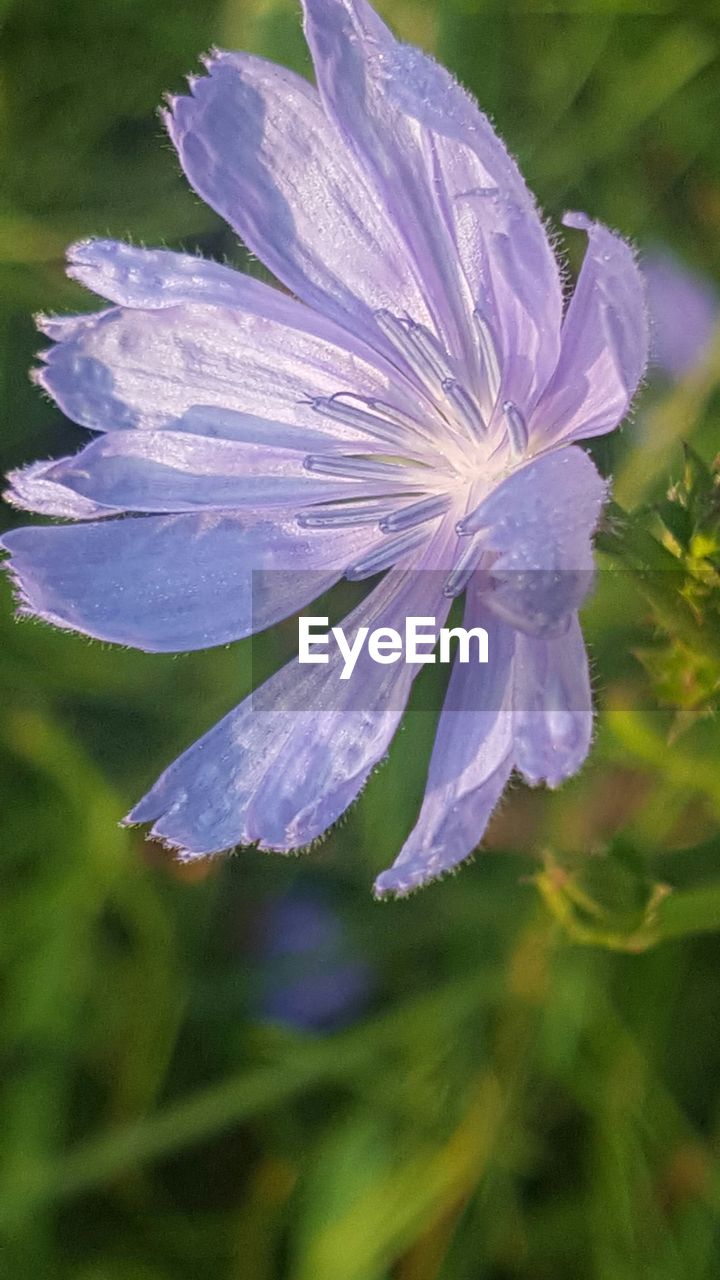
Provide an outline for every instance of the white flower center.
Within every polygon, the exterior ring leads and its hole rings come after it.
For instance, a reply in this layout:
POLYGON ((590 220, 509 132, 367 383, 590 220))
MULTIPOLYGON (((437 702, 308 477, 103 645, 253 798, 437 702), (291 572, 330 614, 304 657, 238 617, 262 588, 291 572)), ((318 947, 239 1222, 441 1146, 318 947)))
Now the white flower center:
POLYGON ((373 524, 378 526, 378 541, 362 559, 347 569, 346 576, 357 580, 389 567, 426 540, 435 522, 453 508, 462 516, 457 527, 464 540, 446 587, 447 595, 460 594, 482 556, 482 536, 471 520, 481 500, 526 458, 529 431, 521 409, 510 401, 501 401, 502 377, 495 345, 488 325, 477 310, 475 316, 480 369, 477 386, 466 386, 460 369, 429 330, 411 320, 380 310, 375 317, 379 329, 392 347, 400 373, 420 394, 420 409, 413 415, 385 402, 344 391, 311 401, 314 411, 383 444, 383 450, 363 452, 361 440, 347 452, 312 455, 305 459, 305 468, 310 474, 360 481, 378 487, 373 497, 353 498, 350 486, 347 500, 322 504, 297 513, 298 524, 307 529, 373 524))

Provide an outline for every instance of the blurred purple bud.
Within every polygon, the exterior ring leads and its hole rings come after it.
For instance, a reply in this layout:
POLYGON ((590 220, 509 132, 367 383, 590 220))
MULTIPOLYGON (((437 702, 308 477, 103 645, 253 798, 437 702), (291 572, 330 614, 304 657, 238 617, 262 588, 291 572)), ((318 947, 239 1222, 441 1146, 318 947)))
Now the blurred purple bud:
POLYGON ((651 329, 651 362, 671 379, 680 379, 702 360, 720 315, 720 296, 713 282, 691 270, 666 250, 656 249, 646 257, 643 264, 651 329))

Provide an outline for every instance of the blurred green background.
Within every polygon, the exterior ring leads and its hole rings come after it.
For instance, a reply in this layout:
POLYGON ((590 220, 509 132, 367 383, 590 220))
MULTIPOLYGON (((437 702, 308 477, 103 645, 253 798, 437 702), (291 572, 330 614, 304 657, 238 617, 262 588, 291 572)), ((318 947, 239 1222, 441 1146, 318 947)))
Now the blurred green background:
MULTIPOLYGON (((604 574, 586 616, 600 709, 594 754, 580 777, 554 794, 515 787, 493 823, 485 852, 459 874, 402 903, 374 904, 369 884, 398 848, 418 806, 433 724, 427 710, 412 711, 389 759, 345 822, 312 854, 289 860, 244 850, 231 860, 184 869, 116 822, 167 763, 237 701, 250 682, 245 646, 172 658, 129 653, 13 619, 9 589, 3 584, 0 665, 2 737, 0 899, 0 1274, 10 1280, 677 1280, 720 1276, 720 723, 712 716, 720 675, 715 587, 665 607, 624 574, 604 574), (273 915, 275 901, 331 913, 330 941, 291 944, 273 915), (350 966, 364 975, 341 1013, 307 1017, 293 1002, 318 983, 342 995, 350 966)), ((186 248, 247 265, 230 232, 187 190, 154 111, 212 43, 251 50, 308 71, 296 4, 285 0, 0 0, 0 365, 4 468, 79 448, 83 434, 31 387, 26 374, 38 345, 32 312, 93 308, 93 299, 63 278, 64 245, 93 233, 186 248)), ((527 0, 390 0, 381 7, 402 35, 436 52, 476 94, 517 156, 550 219, 578 207, 622 230, 641 247, 663 244, 704 275, 720 279, 720 20, 716 0, 527 0)), ((633 425, 595 450, 623 508, 642 511, 683 473, 683 439, 709 464, 720 440, 720 356, 716 348, 677 386, 651 378, 633 425)), ((697 553, 642 517, 635 568, 657 535, 691 587, 697 553)), ((683 511, 704 482, 687 477, 683 511)))

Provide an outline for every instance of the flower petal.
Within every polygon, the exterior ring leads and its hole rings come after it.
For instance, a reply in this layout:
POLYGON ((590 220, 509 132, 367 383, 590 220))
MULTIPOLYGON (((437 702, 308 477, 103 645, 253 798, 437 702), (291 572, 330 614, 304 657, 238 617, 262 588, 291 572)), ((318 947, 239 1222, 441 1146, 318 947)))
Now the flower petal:
POLYGON ((77 242, 68 251, 68 274, 93 292, 122 307, 145 310, 160 310, 195 303, 238 309, 262 320, 305 333, 352 353, 366 363, 378 363, 386 373, 390 371, 379 354, 352 332, 326 315, 314 310, 281 290, 238 270, 209 259, 165 250, 139 248, 122 242, 96 239, 77 242))
POLYGON ((0 544, 12 557, 8 567, 20 594, 20 613, 31 614, 60 627, 151 652, 180 652, 225 644, 265 628, 296 611, 338 579, 350 558, 364 550, 373 534, 366 529, 315 530, 304 536, 292 519, 272 522, 260 517, 225 513, 195 514, 131 518, 57 527, 27 527, 6 533, 0 544))
MULTIPOLYGON (((403 712, 418 667, 401 662, 383 666, 370 659, 365 648, 349 680, 339 680, 342 663, 331 649, 329 663, 301 669, 296 660, 287 665, 172 764, 129 816, 128 822, 155 822, 151 833, 189 857, 225 851, 239 844, 257 843, 263 848, 285 851, 307 845, 330 827, 359 794, 371 770, 386 753, 403 712)), ((442 595, 443 573, 424 573, 412 568, 391 572, 343 623, 345 635, 352 639, 359 627, 398 626, 407 615, 435 616, 440 627, 450 604, 442 595)), ((440 537, 448 538, 448 524, 440 537)))
POLYGON ((378 495, 391 488, 376 481, 361 483, 345 478, 330 479, 310 475, 303 467, 305 452, 262 444, 213 439, 172 431, 155 432, 117 431, 100 436, 74 457, 62 459, 47 469, 47 479, 101 509, 151 513, 211 510, 249 509, 257 511, 280 508, 286 515, 316 503, 378 495))
POLYGON ((303 428, 327 439, 360 439, 361 433, 334 421, 329 422, 313 409, 313 399, 343 392, 379 399, 409 413, 417 410, 417 401, 398 374, 384 370, 313 334, 247 311, 196 304, 186 304, 152 312, 122 309, 42 323, 46 332, 58 342, 45 353, 46 364, 36 377, 70 419, 94 430, 171 429, 247 440, 249 430, 257 435, 260 420, 268 421, 268 443, 288 443, 288 432, 278 434, 276 424, 303 428))
POLYGON ((106 506, 93 501, 66 487, 58 481, 55 469, 63 463, 72 463, 72 458, 37 462, 14 470, 7 475, 10 486, 2 496, 13 507, 47 516, 77 520, 95 519, 117 513, 106 506))
POLYGON ((496 554, 490 571, 496 588, 486 596, 487 606, 512 625, 536 635, 557 630, 580 605, 593 584, 594 565, 591 541, 608 489, 589 456, 579 448, 571 447, 540 455, 497 486, 473 514, 473 526, 480 529, 485 549, 496 554))
POLYGON ((463 626, 469 628, 483 625, 488 630, 488 665, 454 663, 432 755, 425 796, 418 821, 392 867, 380 875, 374 884, 377 897, 391 895, 402 896, 443 874, 466 858, 476 848, 511 773, 513 762, 512 674, 514 649, 514 632, 487 613, 481 604, 477 582, 469 589, 463 626))
POLYGON ((493 334, 504 377, 504 394, 527 410, 552 373, 558 356, 563 299, 556 261, 535 205, 512 159, 476 104, 445 69, 415 48, 398 43, 365 0, 304 0, 306 33, 323 102, 386 203, 426 284, 438 330, 451 353, 475 363, 478 352, 468 348, 474 307, 479 307, 493 334))
POLYGON ((532 786, 544 781, 553 788, 577 772, 586 758, 590 747, 593 721, 592 700, 587 655, 578 617, 574 616, 567 634, 549 640, 517 634, 514 671, 515 688, 514 693, 515 724, 514 733, 516 767, 532 786))
POLYGON ((399 239, 343 142, 324 113, 315 89, 296 74, 251 55, 218 52, 206 62, 208 75, 191 81, 191 96, 173 99, 166 123, 188 179, 199 194, 227 220, 276 277, 305 302, 383 344, 373 320, 373 311, 386 307, 406 309, 420 321, 428 316, 399 239))
POLYGON ((69 248, 67 274, 93 292, 123 307, 156 310, 193 302, 247 309, 291 324, 293 313, 305 312, 305 308, 280 291, 257 279, 211 259, 166 250, 141 248, 122 242, 99 238, 78 241, 69 248))
POLYGON ((562 348, 557 368, 531 422, 531 437, 537 445, 559 440, 568 441, 592 437, 613 430, 626 415, 648 361, 648 326, 642 276, 630 246, 616 234, 576 212, 565 216, 564 224, 588 232, 588 248, 562 329, 562 348))

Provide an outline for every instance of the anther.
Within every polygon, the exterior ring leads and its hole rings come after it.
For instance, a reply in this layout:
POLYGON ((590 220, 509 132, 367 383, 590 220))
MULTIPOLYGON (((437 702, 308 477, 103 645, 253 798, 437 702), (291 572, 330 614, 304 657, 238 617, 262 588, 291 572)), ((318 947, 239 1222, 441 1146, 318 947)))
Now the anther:
POLYGON ((391 444, 402 444, 405 450, 417 449, 418 440, 424 440, 425 446, 436 443, 432 430, 399 409, 380 400, 362 397, 350 392, 339 392, 329 397, 315 397, 309 403, 317 413, 391 444))
POLYGON ((368 554, 346 569, 345 576, 349 581, 358 581, 376 574, 394 565, 403 555, 425 543, 427 539, 427 533, 422 529, 415 528, 386 539, 371 550, 368 554))
POLYGON ((453 598, 461 594, 469 582, 478 566, 484 551, 483 538, 479 538, 469 543, 463 548, 453 569, 449 575, 444 585, 443 592, 446 597, 453 598))
POLYGON ((330 505, 307 509, 297 513, 296 520, 299 526, 306 529, 340 528, 366 525, 378 522, 392 510, 394 503, 390 501, 358 500, 351 503, 330 505))
POLYGON ((466 428, 470 430, 472 436, 484 436, 487 430, 487 426, 478 406, 463 386, 454 379, 445 379, 442 384, 443 390, 466 428))
POLYGON ((403 321, 385 309, 375 312, 375 318, 379 328, 392 344, 418 378, 419 382, 433 395, 437 390, 443 379, 451 373, 450 367, 435 341, 427 330, 411 321, 403 321))
POLYGON ((412 475, 420 469, 407 464, 405 459, 400 459, 396 462, 376 462, 361 456, 322 454, 324 455, 308 455, 304 460, 303 466, 306 471, 315 475, 323 475, 351 479, 397 483, 402 480, 405 485, 412 475))
POLYGON ((478 334, 481 356, 487 384, 489 407, 494 408, 499 394, 501 379, 501 373, 495 345, 490 329, 480 310, 476 308, 473 315, 478 334))
POLYGON ((450 505, 450 498, 445 494, 431 496, 399 509, 394 510, 379 521, 381 530, 386 533, 397 532, 416 527, 438 517, 446 512, 450 505))
POLYGON ((505 401, 502 406, 506 425, 508 438, 513 452, 518 457, 525 453, 528 442, 528 428, 524 417, 511 401, 505 401))

